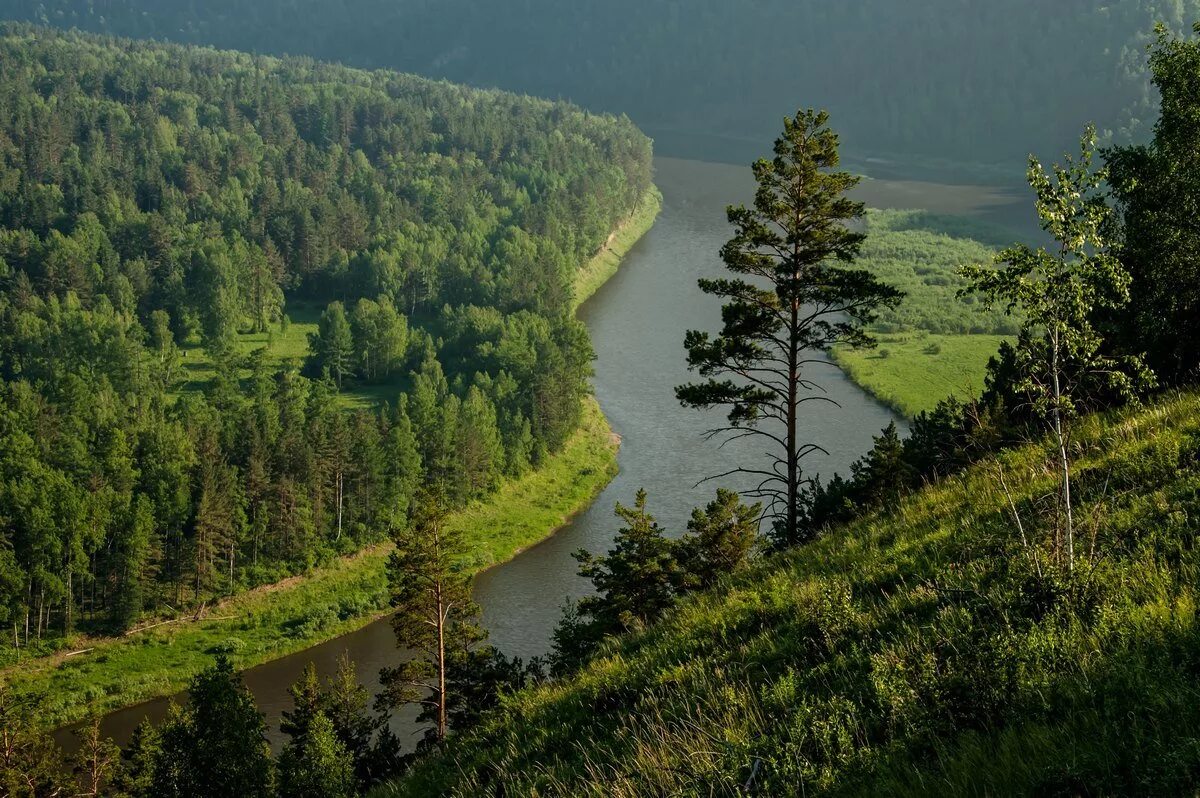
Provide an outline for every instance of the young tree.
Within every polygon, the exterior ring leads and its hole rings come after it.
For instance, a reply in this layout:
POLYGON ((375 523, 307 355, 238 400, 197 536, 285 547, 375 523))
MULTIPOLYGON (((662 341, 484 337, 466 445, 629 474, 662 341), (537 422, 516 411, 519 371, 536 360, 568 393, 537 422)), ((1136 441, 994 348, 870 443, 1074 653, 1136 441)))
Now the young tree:
POLYGON ((418 719, 433 724, 426 738, 427 743, 441 744, 449 733, 451 694, 456 687, 450 673, 450 661, 465 654, 484 637, 478 625, 479 611, 471 597, 470 578, 461 565, 462 543, 460 535, 446 525, 441 496, 427 495, 417 501, 412 521, 395 535, 395 548, 387 567, 393 609, 392 625, 401 648, 412 652, 410 660, 380 672, 384 690, 377 701, 381 707, 396 707, 407 704, 419 704, 422 709, 418 719))
POLYGON ((279 765, 280 795, 289 798, 350 798, 356 794, 353 769, 353 759, 336 734, 332 722, 319 709, 311 718, 303 735, 295 739, 281 754, 279 765))
POLYGON ((122 751, 122 764, 115 774, 112 785, 115 792, 119 795, 137 798, 153 795, 155 762, 160 754, 160 734, 147 718, 136 727, 131 738, 122 751))
POLYGON ((386 717, 373 716, 369 711, 370 695, 366 687, 359 681, 355 664, 344 652, 339 659, 336 673, 328 679, 320 701, 321 709, 331 722, 337 736, 352 758, 355 773, 360 787, 366 788, 388 774, 375 771, 376 760, 372 757, 372 740, 387 724, 386 717))
POLYGON ((616 534, 613 547, 606 556, 598 557, 584 549, 573 555, 580 564, 579 574, 591 581, 596 593, 581 599, 569 608, 554 635, 554 651, 551 657, 553 671, 562 673, 589 655, 604 638, 642 627, 660 618, 673 602, 680 575, 673 545, 655 519, 646 509, 647 496, 645 490, 639 490, 632 508, 617 503, 615 513, 625 524, 616 534))
POLYGON ((688 533, 677 542, 678 559, 682 574, 682 584, 687 589, 707 589, 713 587, 722 576, 735 571, 744 565, 759 540, 760 505, 746 506, 735 492, 719 488, 716 498, 703 509, 695 508, 688 524, 688 533))
POLYGON ((808 367, 829 365, 822 352, 835 345, 865 347, 874 344, 863 328, 880 309, 898 304, 901 294, 864 271, 846 267, 856 258, 864 237, 848 225, 863 215, 865 206, 844 196, 860 179, 839 170, 838 137, 828 127, 828 113, 809 110, 785 121, 784 135, 775 142, 775 159, 758 161, 752 166, 758 187, 752 208, 730 207, 727 215, 736 232, 720 253, 733 278, 700 280, 701 290, 724 299, 722 332, 715 338, 703 331, 687 332, 688 366, 705 380, 676 388, 677 397, 685 407, 727 409, 728 426, 709 431, 710 437, 759 438, 767 442, 773 459, 769 467, 740 467, 716 478, 738 473, 760 480, 748 496, 766 499, 777 543, 786 546, 802 542, 807 535, 801 530, 803 490, 807 482, 802 470, 803 457, 821 450, 820 445, 799 439, 798 420, 804 403, 829 400, 808 373, 808 367))
POLYGON ((857 502, 870 508, 893 507, 910 487, 913 473, 905 459, 904 446, 894 420, 874 440, 874 445, 865 457, 851 466, 857 502))
POLYGON ((0 682, 0 795, 16 798, 49 798, 68 794, 68 777, 63 766, 62 753, 47 736, 31 726, 31 721, 35 717, 34 708, 25 701, 17 699, 0 682))
POLYGON ((1068 571, 1074 568, 1074 525, 1071 494, 1070 425, 1091 390, 1128 398, 1151 378, 1138 357, 1116 359, 1104 354, 1104 340, 1092 322, 1098 311, 1116 312, 1129 302, 1131 278, 1110 250, 1104 232, 1111 212, 1100 192, 1108 173, 1092 168, 1096 139, 1095 129, 1090 126, 1082 137, 1079 160, 1068 157, 1065 166, 1055 166, 1049 175, 1035 157, 1030 159, 1028 180, 1036 195, 1036 205, 1043 229, 1057 241, 1055 251, 1018 244, 999 252, 994 265, 963 266, 961 272, 971 284, 963 292, 980 292, 986 307, 1004 306, 1009 312, 1020 309, 1025 319, 1015 354, 1021 377, 1016 387, 1028 397, 1033 412, 1047 423, 1054 439, 1060 481, 1058 526, 1068 571))
POLYGON ((121 750, 109 739, 102 736, 99 719, 96 718, 75 733, 81 745, 75 756, 75 769, 79 782, 80 791, 74 794, 80 798, 98 798, 105 794, 111 780, 120 766, 121 750))
POLYGON ((153 769, 153 794, 162 798, 203 798, 216 795, 242 796, 246 798, 268 798, 273 795, 274 767, 266 736, 266 727, 251 695, 226 658, 221 655, 214 665, 196 676, 190 684, 188 704, 183 708, 174 708, 161 730, 161 746, 155 758, 153 769))

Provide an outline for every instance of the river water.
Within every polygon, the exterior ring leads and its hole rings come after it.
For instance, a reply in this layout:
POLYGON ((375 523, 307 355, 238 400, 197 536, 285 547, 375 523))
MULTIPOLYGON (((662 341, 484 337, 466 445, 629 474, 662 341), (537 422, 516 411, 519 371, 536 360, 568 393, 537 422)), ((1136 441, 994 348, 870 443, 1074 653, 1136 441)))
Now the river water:
MULTIPOLYGON (((671 533, 682 532, 692 508, 713 498, 715 484, 696 485, 703 478, 762 457, 761 450, 744 446, 722 449, 702 439, 702 433, 720 420, 714 415, 680 408, 672 388, 688 379, 682 343, 687 328, 717 329, 720 319, 718 301, 698 291, 696 279, 722 273, 717 253, 730 233, 723 212, 729 202, 749 202, 754 188, 748 168, 664 158, 656 160, 657 182, 664 194, 664 208, 656 225, 628 255, 621 269, 579 312, 591 333, 597 355, 594 383, 599 402, 622 441, 619 475, 593 505, 552 537, 477 577, 474 589, 493 643, 508 654, 526 657, 545 654, 564 601, 584 595, 586 584, 578 578, 571 553, 581 548, 603 553, 618 527, 612 511, 616 502, 630 503, 639 487, 648 490, 650 510, 671 533)), ((244 672, 245 680, 265 715, 273 742, 278 743, 281 713, 292 705, 287 690, 310 660, 322 675, 332 673, 344 652, 356 662, 361 680, 372 690, 378 686, 379 668, 395 662, 398 653, 389 624, 383 619, 343 637, 244 672)), ((845 470, 894 417, 830 365, 817 377, 835 403, 808 403, 800 438, 818 443, 829 452, 806 460, 807 468, 827 476, 845 470)), ((978 215, 1015 227, 1026 227, 1028 201, 1001 189, 888 180, 865 180, 857 191, 858 199, 880 208, 924 208, 935 212, 978 215)), ((143 718, 161 719, 168 703, 164 698, 116 711, 102 720, 104 733, 123 743, 143 718)), ((405 713, 392 720, 402 739, 414 739, 413 714, 405 713)), ((59 732, 60 743, 73 747, 73 734, 59 732)))

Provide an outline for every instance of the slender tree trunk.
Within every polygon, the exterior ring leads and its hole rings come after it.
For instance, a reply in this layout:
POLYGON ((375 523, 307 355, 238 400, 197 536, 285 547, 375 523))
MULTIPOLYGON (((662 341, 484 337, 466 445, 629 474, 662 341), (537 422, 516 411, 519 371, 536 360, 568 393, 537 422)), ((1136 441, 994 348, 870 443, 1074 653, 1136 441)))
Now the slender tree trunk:
POLYGON ((438 649, 437 656, 438 680, 438 708, 437 735, 439 742, 445 741, 448 734, 448 721, 446 683, 445 624, 446 616, 442 595, 440 580, 437 589, 437 640, 438 649))
POLYGON ((799 543, 799 518, 798 513, 799 491, 799 469, 797 439, 797 417, 798 367, 799 353, 796 331, 799 323, 799 302, 793 299, 791 309, 791 323, 788 358, 789 377, 788 384, 788 404, 786 409, 787 443, 787 493, 786 540, 792 545, 799 543))
POLYGON ((342 534, 343 526, 343 513, 344 481, 343 470, 340 464, 338 465, 336 479, 336 535, 335 540, 339 541, 342 534))
POLYGON ((1054 403, 1052 417, 1055 435, 1058 448, 1059 465, 1061 474, 1061 501, 1063 513, 1068 572, 1073 572, 1074 558, 1074 538, 1069 457, 1067 451, 1065 426, 1061 407, 1062 395, 1059 362, 1059 336, 1056 330, 1052 336, 1052 386, 1054 403))

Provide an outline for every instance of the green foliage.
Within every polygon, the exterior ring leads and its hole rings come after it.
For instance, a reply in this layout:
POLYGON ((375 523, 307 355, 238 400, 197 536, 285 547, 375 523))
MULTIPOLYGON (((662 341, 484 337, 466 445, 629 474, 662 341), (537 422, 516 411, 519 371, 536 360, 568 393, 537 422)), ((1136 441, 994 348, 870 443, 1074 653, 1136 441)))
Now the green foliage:
POLYGON ((996 248, 1011 242, 1013 235, 1010 231, 964 217, 942 216, 923 211, 870 210, 865 217, 865 238, 857 262, 882 281, 904 291, 904 301, 894 307, 880 308, 872 330, 879 333, 895 333, 921 331, 936 334, 977 334, 1012 336, 1019 330, 1020 318, 1007 315, 1003 309, 983 309, 975 298, 960 296, 959 292, 967 286, 967 280, 957 273, 961 264, 990 261, 996 248))
POLYGON ((188 691, 189 699, 185 708, 174 708, 160 731, 160 745, 153 762, 152 795, 194 797, 217 795, 233 795, 264 798, 274 795, 274 764, 266 738, 266 727, 252 697, 226 658, 220 655, 214 665, 194 678, 188 691))
POLYGON ((1161 94, 1161 111, 1152 142, 1148 146, 1116 148, 1104 154, 1121 219, 1119 257, 1132 278, 1130 310, 1104 319, 1126 351, 1146 351, 1148 365, 1169 385, 1189 384, 1200 374, 1200 357, 1195 342, 1200 334, 1200 228, 1196 223, 1200 192, 1200 127, 1196 123, 1200 102, 1195 87, 1200 68, 1200 40, 1173 37, 1161 28, 1149 59, 1155 85, 1161 94))
POLYGON ((1094 128, 1089 128, 1081 141, 1081 156, 1047 174, 1035 157, 1030 159, 1029 180, 1044 229, 1056 241, 1058 252, 1018 244, 997 254, 995 266, 965 266, 961 272, 971 283, 967 290, 982 294, 986 305, 1021 309, 1026 317, 1015 350, 1015 364, 1020 376, 1013 389, 1027 396, 1031 412, 1047 422, 1058 443, 1061 478, 1059 511, 1064 519, 1066 561, 1070 570, 1075 560, 1069 449, 1071 440, 1069 424, 1086 404, 1089 394, 1102 393, 1128 402, 1153 381, 1138 355, 1110 356, 1104 350, 1104 340, 1092 321, 1099 313, 1118 313, 1129 303, 1131 279, 1109 247, 1103 231, 1111 213, 1100 190, 1108 173, 1091 169, 1096 137, 1094 128))
POLYGON ((658 620, 673 603, 675 589, 682 579, 672 543, 648 511, 646 491, 639 489, 632 508, 617 504, 614 513, 624 522, 615 535, 613 547, 606 556, 596 556, 583 549, 573 555, 579 564, 579 575, 592 581, 596 595, 585 596, 569 609, 563 623, 555 630, 552 663, 554 670, 561 673, 577 667, 606 637, 641 628, 658 620))
POLYGON ((451 678, 449 661, 468 657, 470 650, 486 636, 479 625, 480 608, 471 599, 471 574, 462 567, 464 541, 460 532, 447 524, 442 497, 427 491, 414 506, 412 523, 397 531, 387 570, 390 594, 391 622, 400 650, 407 652, 405 661, 380 671, 383 690, 376 702, 382 708, 395 708, 414 703, 421 708, 417 720, 433 722, 425 741, 442 744, 449 733, 449 704, 457 686, 451 678))
MULTIPOLYGON (((22 647, 20 659, 9 659, 0 677, 39 725, 58 726, 158 696, 172 695, 187 687, 187 680, 211 663, 210 653, 234 637, 243 643, 233 656, 241 669, 296 652, 355 629, 379 616, 387 608, 386 547, 374 547, 356 556, 337 560, 307 573, 304 578, 250 592, 222 602, 204 622, 168 624, 126 636, 88 641, 94 651, 69 659, 70 667, 59 667, 60 660, 50 655, 36 658, 22 647)), ((543 538, 589 504, 616 473, 616 443, 595 401, 586 403, 584 424, 561 453, 547 460, 540 469, 508 483, 485 502, 476 502, 451 516, 450 522, 464 537, 468 545, 462 555, 464 567, 473 572, 506 559, 543 538)))
MULTIPOLYGON (((486 497, 510 477, 561 452, 579 425, 592 352, 584 328, 569 315, 575 273, 649 192, 650 143, 627 120, 591 115, 570 106, 385 73, 150 43, 134 43, 5 23, 0 34, 0 216, 0 615, 21 630, 13 645, 37 648, 45 637, 127 630, 154 613, 194 611, 216 598, 281 579, 381 540, 409 511, 414 490, 427 477, 445 484, 452 510, 486 497), (415 419, 382 403, 428 408, 427 396, 397 397, 432 386, 438 417, 415 419), (298 374, 310 331, 312 379, 298 374), (353 408, 336 390, 352 383, 361 391, 353 408), (294 300, 298 324, 285 324, 284 304, 294 300), (457 321, 487 317, 486 328, 457 321)), ((320 609, 288 629, 297 639, 337 625, 340 612, 320 609)))
POLYGON ((759 545, 760 505, 745 506, 736 493, 720 489, 714 502, 693 512, 686 535, 673 542, 647 511, 646 491, 638 490, 633 507, 616 504, 615 514, 625 523, 615 534, 613 548, 603 557, 581 550, 573 555, 580 565, 579 575, 591 581, 594 593, 566 606, 563 617, 554 633, 550 664, 553 673, 560 676, 574 672, 599 649, 604 640, 655 624, 685 593, 713 586, 723 577, 744 567, 759 545))
POLYGON ((716 498, 705 507, 694 509, 688 523, 687 532, 676 544, 678 562, 684 590, 711 589, 721 578, 738 570, 746 564, 759 542, 760 505, 745 505, 735 492, 718 488, 716 498))
POLYGON ((39 733, 33 722, 34 716, 30 702, 13 695, 5 685, 0 684, 0 727, 3 731, 3 746, 0 750, 0 788, 4 795, 14 798, 38 798, 59 794, 70 787, 69 777, 64 768, 61 754, 49 739, 39 733))
POLYGON ((355 343, 351 333, 350 323, 341 302, 332 302, 321 316, 317 332, 309 335, 309 348, 311 353, 307 368, 318 375, 325 373, 334 379, 339 389, 353 370, 355 343))
POLYGON ((332 723, 324 713, 318 710, 310 720, 305 733, 285 749, 279 760, 279 795, 298 798, 351 798, 357 794, 354 785, 353 759, 336 734, 332 723))
POLYGON ((1077 426, 1079 513, 1090 540, 1075 578, 1046 565, 1054 533, 1034 509, 1054 487, 1055 442, 1046 441, 1002 455, 792 552, 773 557, 714 590, 686 600, 659 624, 616 642, 572 678, 512 695, 481 726, 376 795, 614 795, 734 793, 749 782, 761 794, 866 795, 946 795, 1111 794, 1181 794, 1193 789, 1197 725, 1195 620, 1197 557, 1194 541, 1200 471, 1200 397, 1174 395, 1151 407, 1080 420, 1077 426), (1024 545, 1012 515, 1014 504, 1029 539, 1024 545))

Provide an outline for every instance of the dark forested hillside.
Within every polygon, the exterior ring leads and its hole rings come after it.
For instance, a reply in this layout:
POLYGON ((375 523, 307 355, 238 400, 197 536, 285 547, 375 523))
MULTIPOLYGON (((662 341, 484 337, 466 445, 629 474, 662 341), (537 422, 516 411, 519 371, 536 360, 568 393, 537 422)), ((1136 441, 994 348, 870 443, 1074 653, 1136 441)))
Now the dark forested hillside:
POLYGON ((1117 140, 1146 137, 1145 121, 1153 116, 1145 74, 1145 48, 1158 21, 1183 31, 1200 15, 1197 0, 1060 0, 1024 0, 831 3, 818 0, 762 0, 734 3, 723 0, 583 0, 566 4, 552 0, 288 0, 191 2, 150 0, 1 0, 0 15, 114 33, 214 44, 252 51, 303 54, 369 67, 393 67, 472 83, 570 99, 600 110, 627 112, 660 140, 662 150, 746 158, 735 144, 769 140, 784 109, 806 106, 829 108, 851 154, 897 154, 972 163, 1019 164, 1030 149, 1051 157, 1073 144, 1082 120, 1093 120, 1117 140))
POLYGON ((482 496, 560 447, 578 424, 591 353, 586 331, 571 315, 574 273, 635 208, 650 185, 650 143, 627 120, 591 115, 569 106, 385 73, 14 26, 0 29, 0 618, 20 645, 81 622, 125 628, 147 609, 190 603, 279 577, 386 535, 402 523, 417 486, 434 486, 452 508, 482 496), (285 335, 297 299, 321 315, 308 344, 288 359, 246 349, 245 338, 285 335), (369 383, 393 402, 349 411, 339 392, 369 383), (202 362, 212 379, 192 379, 202 362))

